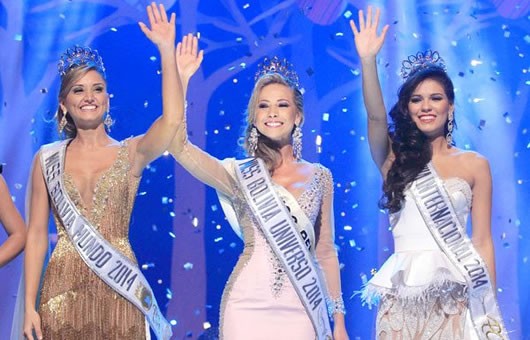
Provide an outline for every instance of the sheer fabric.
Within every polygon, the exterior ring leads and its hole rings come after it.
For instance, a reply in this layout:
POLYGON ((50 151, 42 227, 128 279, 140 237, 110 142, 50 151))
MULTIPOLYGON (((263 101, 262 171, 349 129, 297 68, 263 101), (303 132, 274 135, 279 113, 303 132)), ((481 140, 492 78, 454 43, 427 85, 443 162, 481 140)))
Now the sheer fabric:
MULTIPOLYGON (((227 340, 252 339, 258 340, 263 339, 315 339, 315 334, 311 322, 281 265, 269 246, 254 218, 237 183, 234 159, 218 160, 189 142, 186 135, 185 127, 181 127, 177 135, 179 143, 170 150, 178 162, 194 176, 230 199, 234 207, 243 236, 244 249, 225 287, 221 305, 220 328, 220 337, 227 340)), ((340 297, 341 293, 338 258, 334 245, 333 195, 333 181, 329 170, 315 163, 313 176, 295 192, 290 192, 313 223, 316 236, 316 259, 321 268, 330 298, 340 297)))

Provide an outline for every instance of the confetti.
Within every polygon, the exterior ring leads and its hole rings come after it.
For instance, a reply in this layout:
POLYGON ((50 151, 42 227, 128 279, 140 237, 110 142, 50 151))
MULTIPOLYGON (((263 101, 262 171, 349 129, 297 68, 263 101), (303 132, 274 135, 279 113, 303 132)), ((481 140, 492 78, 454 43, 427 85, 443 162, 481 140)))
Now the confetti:
POLYGON ((512 121, 508 112, 505 112, 503 115, 504 119, 505 117, 505 122, 509 124, 513 123, 512 122, 512 121))
POLYGON ((145 263, 147 264, 142 264, 142 268, 143 270, 147 270, 149 268, 154 268, 155 266, 155 264, 153 263, 145 263))

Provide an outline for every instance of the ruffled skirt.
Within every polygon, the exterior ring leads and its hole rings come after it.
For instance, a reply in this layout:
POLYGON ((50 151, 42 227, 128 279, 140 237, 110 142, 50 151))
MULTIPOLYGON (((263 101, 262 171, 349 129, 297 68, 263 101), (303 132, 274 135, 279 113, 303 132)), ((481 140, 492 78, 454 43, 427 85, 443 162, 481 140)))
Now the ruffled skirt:
POLYGON ((467 287, 464 278, 441 251, 435 250, 397 252, 388 259, 378 272, 365 286, 362 292, 363 302, 371 305, 379 303, 379 307, 376 320, 376 338, 381 340, 400 339, 422 340, 433 339, 440 340, 445 339, 458 340, 456 339, 473 340, 478 339, 475 335, 467 307, 468 301, 467 287))

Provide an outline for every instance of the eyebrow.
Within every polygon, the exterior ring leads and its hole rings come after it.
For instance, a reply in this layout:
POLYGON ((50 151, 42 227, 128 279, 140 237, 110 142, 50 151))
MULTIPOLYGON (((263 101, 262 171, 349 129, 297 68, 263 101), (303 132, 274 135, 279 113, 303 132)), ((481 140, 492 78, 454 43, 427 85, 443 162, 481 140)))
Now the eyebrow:
MULTIPOLYGON (((96 86, 104 86, 104 83, 96 83, 92 85, 93 87, 96 86)), ((85 84, 83 84, 77 83, 79 84, 75 84, 71 87, 80 86, 85 86, 85 84)))
MULTIPOLYGON (((437 93, 439 92, 430 94, 430 96, 435 95, 442 95, 442 96, 445 94, 441 93, 437 93)), ((412 94, 411 97, 414 96, 424 96, 421 94, 412 94)))
MULTIPOLYGON (((276 101, 289 101, 289 99, 279 98, 281 99, 277 99, 276 101)), ((265 99, 260 99, 259 102, 269 102, 269 100, 265 99)))

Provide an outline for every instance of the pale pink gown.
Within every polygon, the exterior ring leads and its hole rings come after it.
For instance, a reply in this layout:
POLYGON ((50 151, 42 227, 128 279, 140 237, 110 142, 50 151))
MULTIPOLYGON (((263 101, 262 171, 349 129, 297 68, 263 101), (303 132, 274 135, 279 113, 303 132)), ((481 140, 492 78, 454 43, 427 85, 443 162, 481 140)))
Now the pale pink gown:
MULTIPOLYGON (((178 134, 181 143, 179 150, 171 150, 176 160, 197 178, 230 198, 235 209, 238 221, 243 233, 244 249, 225 287, 221 304, 220 327, 220 339, 229 340, 315 340, 315 333, 311 322, 299 298, 252 216, 243 194, 237 184, 233 159, 221 161, 209 155, 192 144, 188 142, 184 127, 178 134)), ((316 237, 316 257, 321 269, 329 297, 333 299, 341 296, 339 265, 334 245, 333 194, 333 182, 330 171, 319 164, 315 164, 314 176, 307 182, 302 184, 297 192, 293 193, 301 207, 314 225, 316 237)))

